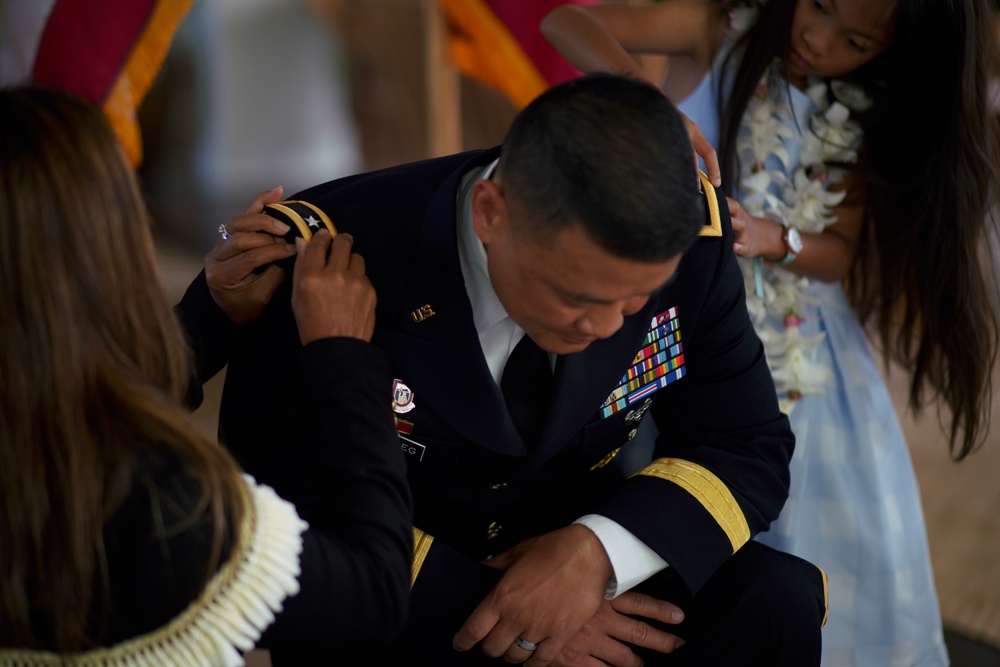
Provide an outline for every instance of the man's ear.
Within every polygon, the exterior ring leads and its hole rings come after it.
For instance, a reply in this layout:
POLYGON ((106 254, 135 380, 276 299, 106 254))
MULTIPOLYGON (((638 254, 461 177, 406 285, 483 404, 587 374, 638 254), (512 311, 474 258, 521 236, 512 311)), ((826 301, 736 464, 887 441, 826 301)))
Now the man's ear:
POLYGON ((472 215, 473 227, 479 239, 486 245, 498 235, 496 234, 505 232, 508 224, 508 216, 507 205, 503 191, 499 184, 492 180, 480 180, 473 185, 472 194, 472 215))

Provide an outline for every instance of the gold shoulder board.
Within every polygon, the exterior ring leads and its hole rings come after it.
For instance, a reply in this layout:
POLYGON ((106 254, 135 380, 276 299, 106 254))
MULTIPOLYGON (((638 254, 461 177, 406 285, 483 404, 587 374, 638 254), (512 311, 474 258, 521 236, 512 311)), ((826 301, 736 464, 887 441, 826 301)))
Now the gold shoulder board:
POLYGON ((699 236, 718 237, 722 237, 721 221, 719 209, 719 204, 715 189, 705 174, 700 169, 698 173, 702 184, 702 188, 707 199, 707 205, 710 221, 699 232, 699 236))
POLYGON ((287 242, 294 243, 294 236, 300 236, 309 242, 314 232, 325 226, 333 236, 337 235, 337 230, 332 221, 324 211, 312 203, 300 200, 286 200, 279 202, 264 205, 264 212, 269 214, 288 224, 292 228, 285 238, 287 242))

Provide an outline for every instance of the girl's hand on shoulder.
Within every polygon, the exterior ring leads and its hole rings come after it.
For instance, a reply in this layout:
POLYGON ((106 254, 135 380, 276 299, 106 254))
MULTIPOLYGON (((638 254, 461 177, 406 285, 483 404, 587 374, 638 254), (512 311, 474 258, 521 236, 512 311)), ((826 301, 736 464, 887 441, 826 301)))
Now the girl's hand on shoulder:
POLYGON ((758 256, 770 261, 774 261, 784 256, 781 239, 781 226, 769 220, 751 215, 734 199, 727 196, 734 234, 734 253, 742 257, 751 258, 758 256))
POLYGON ((700 156, 704 162, 709 180, 716 187, 721 187, 721 171, 716 150, 709 141, 705 138, 697 124, 692 121, 684 114, 680 114, 684 123, 695 153, 694 158, 696 168, 698 168, 698 157, 700 156))

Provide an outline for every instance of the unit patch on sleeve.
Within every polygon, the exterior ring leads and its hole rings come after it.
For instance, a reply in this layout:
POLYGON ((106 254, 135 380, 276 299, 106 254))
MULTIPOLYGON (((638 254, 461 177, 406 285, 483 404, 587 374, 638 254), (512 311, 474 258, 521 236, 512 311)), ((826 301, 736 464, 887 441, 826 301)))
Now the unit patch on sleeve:
POLYGON ((602 417, 608 417, 629 405, 646 397, 670 383, 685 376, 683 347, 676 306, 653 317, 641 349, 634 358, 632 365, 622 377, 618 386, 605 401, 601 409, 602 417))

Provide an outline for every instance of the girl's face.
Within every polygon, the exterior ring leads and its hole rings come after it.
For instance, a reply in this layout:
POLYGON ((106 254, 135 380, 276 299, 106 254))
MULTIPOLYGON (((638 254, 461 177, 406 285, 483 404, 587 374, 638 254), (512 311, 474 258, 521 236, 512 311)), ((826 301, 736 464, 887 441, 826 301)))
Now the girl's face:
POLYGON ((786 77, 791 84, 801 88, 805 87, 807 77, 836 78, 856 70, 886 50, 891 42, 898 0, 797 0, 790 41, 791 50, 785 65, 786 77))

